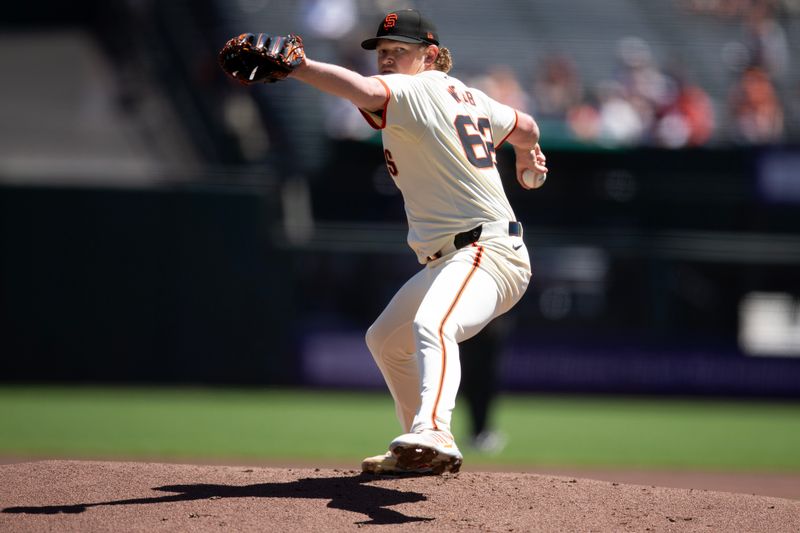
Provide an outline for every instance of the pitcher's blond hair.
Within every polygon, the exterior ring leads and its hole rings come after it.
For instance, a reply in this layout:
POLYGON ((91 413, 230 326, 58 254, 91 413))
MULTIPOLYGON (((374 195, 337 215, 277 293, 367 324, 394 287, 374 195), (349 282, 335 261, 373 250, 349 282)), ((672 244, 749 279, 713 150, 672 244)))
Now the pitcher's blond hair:
POLYGON ((452 57, 451 53, 449 49, 445 47, 439 47, 439 53, 434 63, 434 69, 447 73, 452 69, 453 63, 452 57))

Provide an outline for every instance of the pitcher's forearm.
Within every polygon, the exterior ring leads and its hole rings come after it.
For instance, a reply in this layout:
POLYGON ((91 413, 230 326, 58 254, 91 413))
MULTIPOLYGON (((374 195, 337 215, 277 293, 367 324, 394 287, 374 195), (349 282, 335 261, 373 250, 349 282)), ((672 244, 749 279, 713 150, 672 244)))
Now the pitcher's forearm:
POLYGON ((295 79, 306 83, 324 92, 347 99, 360 108, 370 111, 375 111, 382 109, 387 97, 386 89, 376 78, 366 77, 356 72, 337 65, 306 59, 304 63, 295 69, 290 76, 295 79))

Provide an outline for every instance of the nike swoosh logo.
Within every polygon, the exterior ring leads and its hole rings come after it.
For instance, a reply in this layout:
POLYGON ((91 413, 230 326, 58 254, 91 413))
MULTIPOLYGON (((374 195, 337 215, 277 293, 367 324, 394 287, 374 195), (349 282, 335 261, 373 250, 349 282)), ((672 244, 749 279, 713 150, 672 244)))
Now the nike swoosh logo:
POLYGON ((513 250, 516 251, 520 249, 523 245, 524 244, 520 244, 518 245, 512 246, 513 250))

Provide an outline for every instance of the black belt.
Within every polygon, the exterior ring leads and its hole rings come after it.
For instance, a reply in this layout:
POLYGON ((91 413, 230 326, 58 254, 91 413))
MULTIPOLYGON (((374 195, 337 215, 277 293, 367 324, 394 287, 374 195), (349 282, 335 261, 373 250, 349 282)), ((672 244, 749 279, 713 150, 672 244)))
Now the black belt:
MULTIPOLYGON (((480 225, 467 231, 456 234, 453 241, 456 250, 463 248, 479 240, 484 226, 480 225)), ((508 227, 508 235, 511 236, 518 237, 522 235, 522 223, 515 221, 510 221, 508 227)), ((425 258, 429 262, 433 261, 442 257, 442 251, 439 251, 434 254, 425 258)))

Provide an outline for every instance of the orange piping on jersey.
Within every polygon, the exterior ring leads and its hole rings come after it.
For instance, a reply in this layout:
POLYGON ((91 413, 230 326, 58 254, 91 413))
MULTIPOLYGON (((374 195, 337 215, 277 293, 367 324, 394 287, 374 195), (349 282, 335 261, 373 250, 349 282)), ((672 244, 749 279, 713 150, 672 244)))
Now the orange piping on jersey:
POLYGON ((501 141, 496 147, 496 148, 500 148, 503 144, 508 138, 516 129, 518 124, 518 120, 519 118, 517 110, 516 109, 514 110, 515 114, 515 120, 514 125, 512 129, 501 141))
POLYGON ((434 429, 439 430, 436 420, 438 404, 441 398, 446 370, 446 349, 444 341, 443 332, 445 324, 454 309, 472 276, 478 268, 480 264, 484 248, 474 243, 471 245, 477 248, 477 252, 471 269, 461 286, 443 319, 441 323, 438 331, 442 354, 442 368, 437 395, 432 414, 432 424, 434 429))
POLYGON ((385 128, 388 104, 391 96, 391 92, 387 84, 380 78, 376 76, 376 78, 383 86, 386 92, 386 98, 384 102, 381 117, 382 122, 380 125, 374 121, 371 115, 362 109, 358 108, 359 111, 373 129, 381 130, 385 128))

